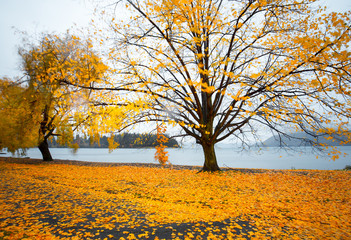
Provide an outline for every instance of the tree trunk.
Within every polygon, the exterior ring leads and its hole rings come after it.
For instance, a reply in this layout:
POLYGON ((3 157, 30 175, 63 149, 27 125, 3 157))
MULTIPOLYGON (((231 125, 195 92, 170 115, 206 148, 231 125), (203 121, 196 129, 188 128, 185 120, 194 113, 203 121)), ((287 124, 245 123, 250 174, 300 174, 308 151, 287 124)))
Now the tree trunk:
POLYGON ((220 169, 218 166, 215 151, 214 144, 212 143, 208 144, 206 143, 202 144, 205 160, 204 165, 202 171, 209 171, 211 172, 220 171, 220 169))
POLYGON ((44 139, 39 145, 38 147, 43 157, 43 161, 53 161, 53 159, 49 150, 48 144, 46 139, 44 139))

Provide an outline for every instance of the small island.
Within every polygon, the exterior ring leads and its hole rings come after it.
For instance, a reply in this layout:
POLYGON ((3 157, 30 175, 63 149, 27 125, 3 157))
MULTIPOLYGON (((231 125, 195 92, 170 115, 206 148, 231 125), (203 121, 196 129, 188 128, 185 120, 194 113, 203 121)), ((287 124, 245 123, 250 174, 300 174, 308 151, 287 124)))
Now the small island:
MULTIPOLYGON (((141 134, 143 133, 126 133, 122 134, 115 135, 114 140, 118 144, 118 148, 153 148, 158 145, 157 138, 156 134, 147 133, 141 134)), ((73 142, 78 144, 79 148, 109 148, 108 140, 108 136, 102 136, 98 142, 93 142, 90 137, 82 137, 78 135, 74 138, 73 142)), ((171 148, 179 148, 180 146, 175 139, 170 138, 167 143, 164 143, 165 146, 171 148)), ((53 138, 51 142, 49 142, 49 147, 54 148, 64 148, 68 145, 62 145, 57 142, 56 138, 53 138)))

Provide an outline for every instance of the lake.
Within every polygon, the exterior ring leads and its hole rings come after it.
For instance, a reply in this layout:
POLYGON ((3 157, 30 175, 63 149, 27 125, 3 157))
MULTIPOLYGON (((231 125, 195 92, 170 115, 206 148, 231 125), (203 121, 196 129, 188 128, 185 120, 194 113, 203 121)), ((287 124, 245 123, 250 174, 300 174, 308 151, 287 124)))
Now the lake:
MULTIPOLYGON (((245 151, 241 151, 236 148, 220 147, 216 147, 217 160, 220 167, 245 168, 280 169, 314 169, 327 170, 342 169, 347 165, 351 165, 351 146, 337 147, 342 152, 348 154, 345 156, 343 155, 338 159, 334 161, 329 157, 319 155, 318 160, 309 147, 298 148, 294 148, 295 151, 286 151, 275 147, 259 148, 255 148, 245 151)), ((54 159, 87 161, 92 162, 105 162, 128 163, 157 163, 154 158, 155 149, 117 149, 110 153, 105 148, 82 148, 75 154, 69 148, 50 148, 51 152, 54 159)), ((204 159, 201 147, 186 147, 188 148, 168 149, 170 162, 174 165, 183 165, 202 166, 204 159)), ((27 150, 27 156, 31 158, 42 158, 41 154, 37 148, 27 150)), ((12 156, 9 152, 0 156, 12 156)))

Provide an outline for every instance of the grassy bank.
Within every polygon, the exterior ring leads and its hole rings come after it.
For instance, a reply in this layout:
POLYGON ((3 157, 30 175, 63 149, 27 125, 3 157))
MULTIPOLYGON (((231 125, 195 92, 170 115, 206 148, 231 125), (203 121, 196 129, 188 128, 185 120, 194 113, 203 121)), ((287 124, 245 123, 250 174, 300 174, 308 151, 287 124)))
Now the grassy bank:
POLYGON ((0 158, 0 230, 0 239, 64 239, 214 239, 265 238, 282 239, 351 239, 351 171, 319 171, 287 170, 283 171, 245 170, 229 170, 218 174, 198 173, 198 169, 189 167, 174 169, 165 169, 149 166, 89 164, 81 165, 78 161, 68 165, 61 161, 48 164, 37 161, 0 158))

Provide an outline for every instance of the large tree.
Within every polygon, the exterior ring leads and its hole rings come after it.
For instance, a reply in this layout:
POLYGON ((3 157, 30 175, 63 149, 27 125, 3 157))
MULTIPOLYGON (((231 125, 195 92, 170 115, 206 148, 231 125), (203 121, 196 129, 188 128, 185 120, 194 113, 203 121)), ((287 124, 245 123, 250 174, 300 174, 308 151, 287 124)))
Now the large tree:
POLYGON ((351 111, 350 104, 350 64, 351 58, 348 45, 350 41, 350 13, 333 13, 327 14, 311 0, 298 1, 288 0, 269 1, 185 0, 126 0, 116 2, 109 25, 110 33, 107 40, 113 44, 109 52, 110 59, 116 70, 114 80, 99 89, 130 93, 134 97, 145 97, 153 100, 153 105, 144 112, 146 121, 155 121, 162 120, 179 126, 183 135, 192 137, 202 146, 205 159, 203 171, 219 171, 215 151, 215 144, 229 137, 234 137, 244 142, 251 136, 258 137, 256 128, 264 127, 279 135, 288 136, 295 131, 303 131, 313 135, 348 134, 348 125, 351 111), (128 13, 129 19, 118 19, 120 12, 128 13))
POLYGON ((6 147, 13 151, 18 149, 37 146, 41 152, 44 161, 49 161, 53 160, 48 147, 48 139, 53 136, 57 136, 60 143, 72 146, 73 134, 78 127, 87 126, 82 124, 95 122, 91 118, 94 110, 90 99, 93 95, 91 91, 64 84, 66 80, 77 82, 83 85, 93 85, 94 83, 103 81, 109 68, 102 61, 102 59, 93 51, 91 41, 84 41, 68 33, 62 36, 50 34, 44 34, 38 43, 31 43, 19 49, 19 53, 22 60, 22 69, 24 76, 19 80, 8 85, 6 92, 16 92, 19 94, 6 94, 9 103, 20 103, 18 108, 12 104, 13 108, 7 108, 12 114, 10 121, 5 123, 17 136, 21 136, 28 140, 22 141, 12 142, 11 138, 4 138, 2 143, 3 147, 6 147), (11 111, 14 109, 20 109, 24 111, 11 111), (20 122, 24 124, 13 124, 20 122))

